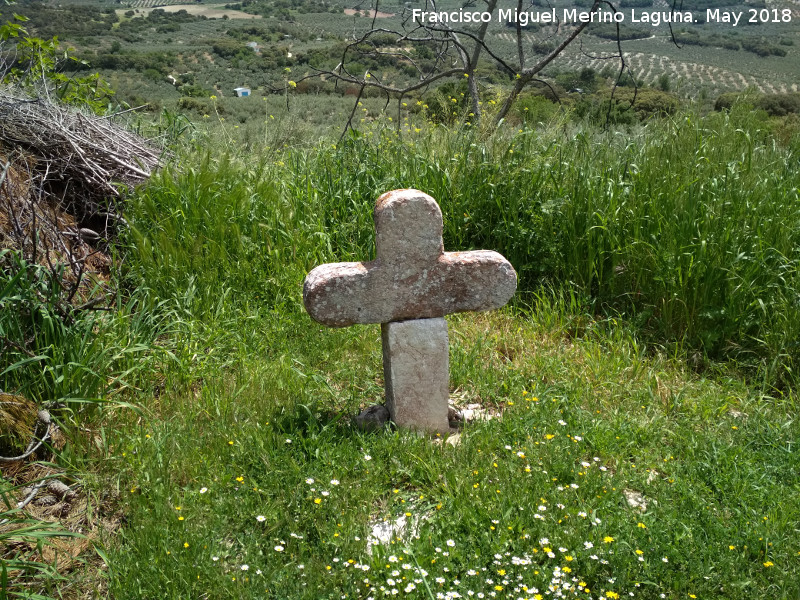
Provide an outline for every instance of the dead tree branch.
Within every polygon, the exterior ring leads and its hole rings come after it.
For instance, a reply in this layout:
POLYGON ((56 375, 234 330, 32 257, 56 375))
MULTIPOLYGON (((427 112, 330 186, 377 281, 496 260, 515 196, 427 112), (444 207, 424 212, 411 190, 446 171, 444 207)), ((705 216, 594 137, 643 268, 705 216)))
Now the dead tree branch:
MULTIPOLYGON (((498 0, 482 0, 480 15, 491 14, 490 20, 472 21, 475 25, 461 25, 442 19, 420 19, 420 11, 429 15, 437 12, 437 0, 426 0, 422 9, 404 8, 401 27, 377 27, 378 0, 373 5, 372 19, 365 30, 358 31, 356 20, 350 41, 345 44, 334 68, 313 68, 313 75, 356 87, 359 91, 359 99, 368 95, 371 88, 398 99, 447 80, 459 80, 466 75, 471 117, 477 122, 482 116, 480 96, 482 71, 488 64, 497 67, 513 79, 510 88, 505 91, 497 113, 493 117, 496 126, 504 119, 522 91, 533 82, 540 82, 542 72, 586 31, 593 19, 574 25, 557 22, 555 34, 561 41, 544 56, 536 56, 524 33, 524 27, 519 18, 514 25, 514 50, 510 53, 495 46, 489 35, 491 22, 495 22, 499 14, 498 0), (354 65, 362 65, 371 59, 382 65, 388 62, 399 72, 402 65, 410 80, 386 77, 374 63, 361 76, 350 68, 354 65), (387 35, 393 37, 392 41, 386 42, 387 35)), ((610 0, 596 0, 587 13, 596 14, 603 8, 618 12, 610 0)), ((630 70, 622 52, 618 32, 617 53, 612 56, 619 59, 622 73, 630 70)), ((518 0, 512 4, 518 15, 531 8, 530 0, 518 0)), ((463 6, 464 10, 481 4, 474 1, 463 6)), ((352 115, 345 130, 352 126, 352 115)))
POLYGON ((49 412, 43 409, 38 412, 37 419, 32 438, 25 452, 19 456, 13 457, 4 457, 0 456, 0 464, 9 464, 23 461, 37 451, 47 440, 50 436, 51 432, 52 422, 49 412), (40 428, 40 425, 44 426, 44 433, 37 440, 37 433, 40 428))

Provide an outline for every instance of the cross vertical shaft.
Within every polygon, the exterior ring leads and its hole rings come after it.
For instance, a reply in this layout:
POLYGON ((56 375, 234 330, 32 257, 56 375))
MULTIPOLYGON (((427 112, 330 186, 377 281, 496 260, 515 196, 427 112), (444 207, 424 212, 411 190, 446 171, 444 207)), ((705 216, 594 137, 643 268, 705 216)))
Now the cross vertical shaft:
POLYGON ((449 367, 448 332, 446 320, 441 317, 430 319, 419 319, 381 324, 386 404, 392 420, 399 426, 426 431, 444 433, 448 431, 449 367))

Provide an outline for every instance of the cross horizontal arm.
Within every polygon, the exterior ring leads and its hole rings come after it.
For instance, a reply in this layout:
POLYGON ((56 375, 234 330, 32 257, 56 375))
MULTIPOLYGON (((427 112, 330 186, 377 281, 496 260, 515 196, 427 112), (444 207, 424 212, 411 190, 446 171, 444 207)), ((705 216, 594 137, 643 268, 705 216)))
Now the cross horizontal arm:
POLYGON ((379 258, 370 262, 331 263, 316 267, 307 276, 304 285, 303 299, 307 311, 314 320, 331 327, 342 327, 355 324, 386 323, 411 319, 435 318, 458 312, 483 311, 498 308, 507 303, 516 290, 517 278, 513 266, 501 255, 495 251, 480 250, 465 252, 447 252, 411 274, 407 270, 394 268, 379 258))

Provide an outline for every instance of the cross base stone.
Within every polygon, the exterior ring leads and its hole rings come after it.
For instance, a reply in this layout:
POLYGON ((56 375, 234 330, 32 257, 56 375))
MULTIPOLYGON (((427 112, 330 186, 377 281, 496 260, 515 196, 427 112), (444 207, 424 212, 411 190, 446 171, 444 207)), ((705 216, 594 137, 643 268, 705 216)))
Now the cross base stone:
POLYGON ((384 323, 381 325, 382 335, 384 373, 386 394, 386 405, 392 419, 396 425, 422 431, 444 433, 449 432, 448 413, 449 385, 449 363, 447 323, 443 317, 384 323))

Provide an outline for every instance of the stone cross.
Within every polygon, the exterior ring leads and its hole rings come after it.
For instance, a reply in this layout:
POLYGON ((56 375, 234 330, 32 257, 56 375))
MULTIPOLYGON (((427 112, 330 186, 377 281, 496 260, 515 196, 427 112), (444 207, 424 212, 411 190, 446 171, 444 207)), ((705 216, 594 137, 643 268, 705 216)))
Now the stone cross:
POLYGON ((517 278, 513 267, 501 254, 492 251, 444 252, 442 237, 443 223, 441 210, 433 198, 418 190, 402 189, 386 193, 377 200, 374 211, 377 258, 369 262, 332 263, 318 266, 308 274, 304 282, 303 299, 307 311, 314 320, 331 327, 376 323, 381 323, 386 403, 391 418, 397 425, 430 432, 448 432, 449 366, 447 325, 444 316, 451 313, 496 309, 507 303, 516 290, 517 278))

